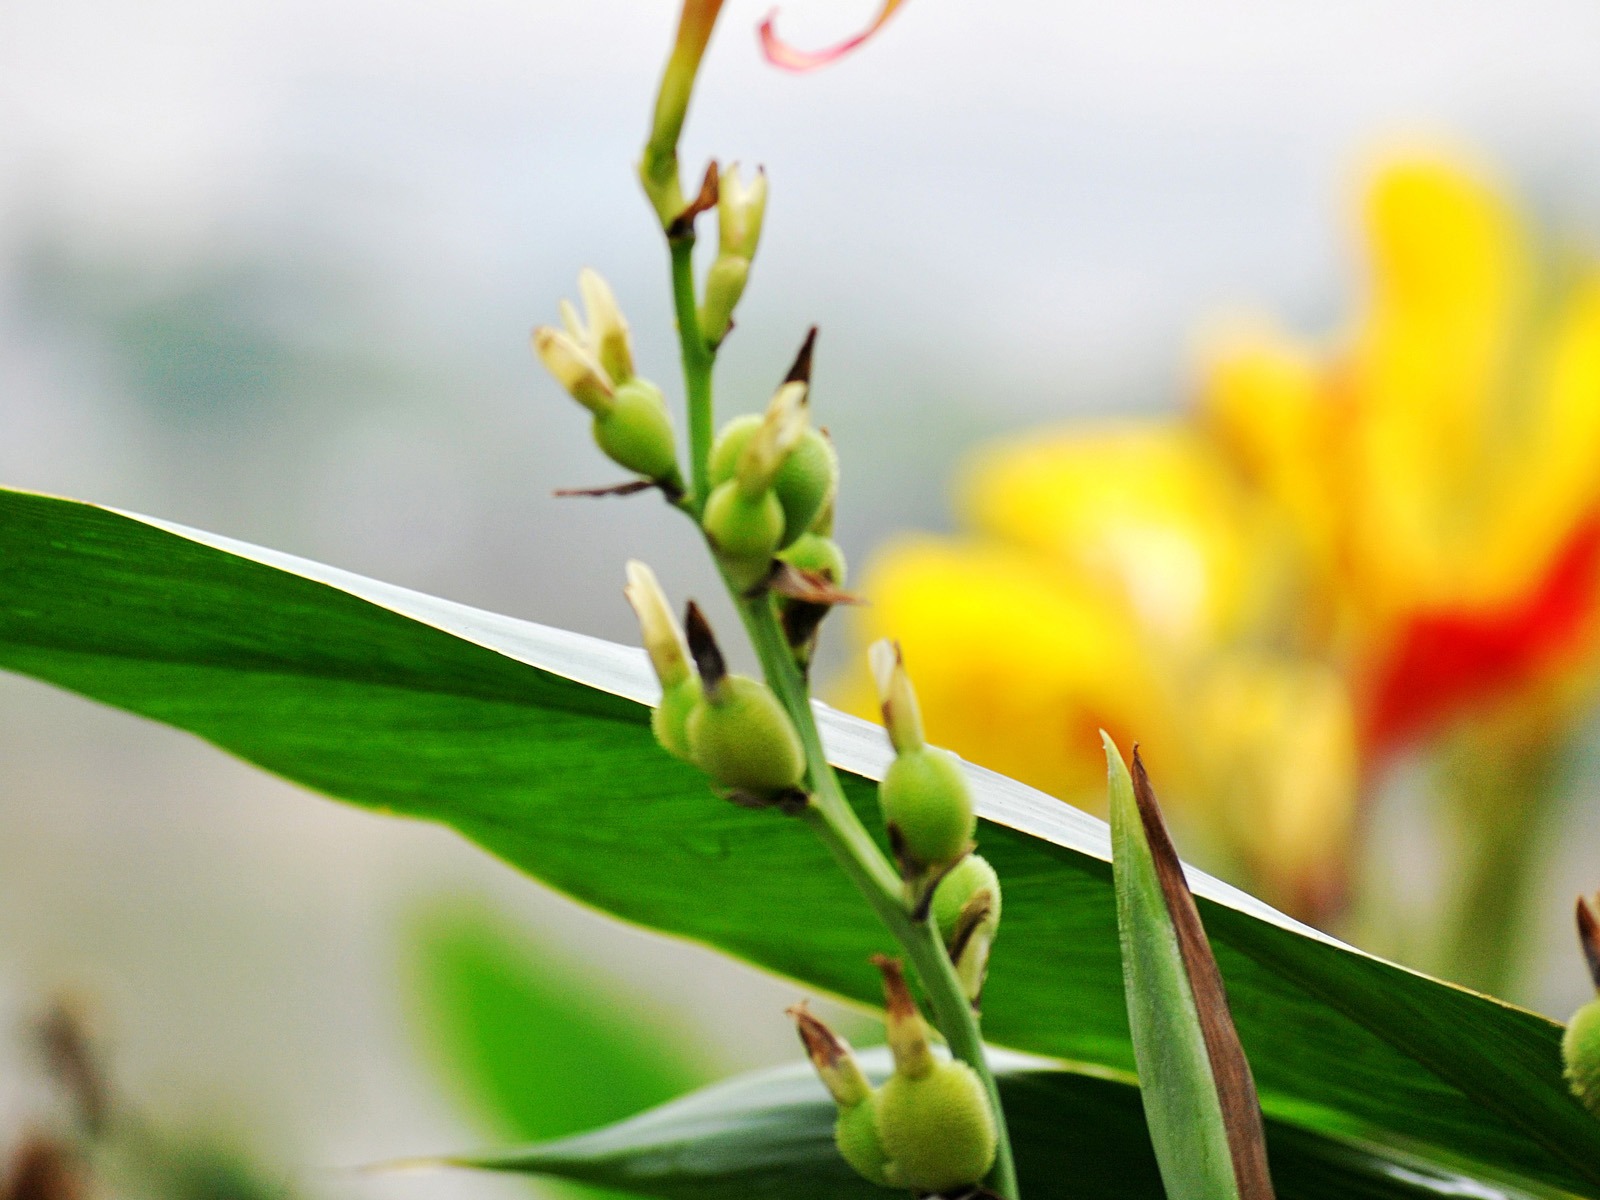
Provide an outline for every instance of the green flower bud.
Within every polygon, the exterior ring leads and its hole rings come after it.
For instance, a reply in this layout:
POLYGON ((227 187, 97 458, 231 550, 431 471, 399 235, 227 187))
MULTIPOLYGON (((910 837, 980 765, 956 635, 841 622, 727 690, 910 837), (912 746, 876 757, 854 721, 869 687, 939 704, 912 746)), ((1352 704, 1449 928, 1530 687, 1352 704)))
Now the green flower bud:
POLYGON ((726 423, 716 438, 709 462, 709 473, 713 487, 733 479, 740 458, 754 433, 760 428, 763 418, 758 414, 744 414, 726 423))
MULTIPOLYGON (((588 318, 587 329, 580 324, 573 332, 580 333, 588 347, 615 384, 622 384, 633 377, 634 371, 628 325, 607 282, 594 269, 584 268, 579 275, 579 288, 588 318)), ((563 310, 563 318, 570 328, 576 321, 576 313, 567 304, 563 310)))
POLYGON ((886 728, 898 754, 879 785, 879 802, 894 851, 907 881, 923 879, 956 860, 969 849, 975 829, 974 805, 957 757, 952 752, 925 745, 918 706, 898 646, 880 641, 870 649, 886 728))
POLYGON ((783 533, 783 512, 776 495, 769 490, 748 495, 735 479, 714 487, 703 513, 703 526, 713 546, 736 587, 742 590, 754 586, 766 575, 783 533))
POLYGON ((835 1130, 835 1142, 842 1156, 853 1169, 873 1183, 889 1186, 884 1171, 886 1159, 877 1131, 872 1089, 861 1070, 848 1043, 824 1024, 801 1002, 787 1011, 795 1021, 799 1034, 816 1071, 839 1107, 835 1130))
POLYGON ((804 781, 805 757, 797 732, 778 699, 766 685, 752 678, 727 674, 723 657, 699 608, 690 603, 686 622, 689 646, 698 667, 703 694, 686 717, 686 737, 690 760, 722 786, 761 799, 798 791, 804 781))
POLYGON ((1584 1005, 1576 1012, 1568 1025, 1562 1041, 1562 1050, 1566 1078, 1573 1093, 1591 1114, 1600 1120, 1600 997, 1584 1005))
POLYGON ((771 794, 801 787, 806 762, 799 738, 776 696, 765 684, 745 676, 727 675, 714 687, 706 680, 703 696, 688 715, 686 730, 690 759, 716 781, 729 788, 756 794, 771 794))
POLYGON ((829 438, 821 431, 809 426, 779 468, 773 485, 785 512, 785 545, 790 544, 811 530, 818 517, 831 502, 836 491, 839 471, 837 455, 829 438))
POLYGON ((1001 915, 1001 891, 997 875, 989 862, 975 854, 968 854, 938 882, 933 894, 931 910, 941 937, 969 1000, 976 1006, 981 997, 989 959, 1001 915))
MULTIPOLYGON (((789 546, 810 531, 828 508, 836 492, 838 475, 837 455, 828 437, 817 429, 807 426, 772 478, 772 487, 783 508, 785 519, 781 545, 789 546)), ((725 425, 714 446, 710 462, 712 484, 720 484, 734 477, 740 460, 754 434, 762 427, 763 417, 745 414, 725 425)))
POLYGON ((751 264, 749 258, 733 255, 723 255, 715 259, 706 277, 705 297, 699 312, 700 332, 709 345, 717 346, 724 340, 732 325, 732 316, 746 286, 751 264))
POLYGON ((659 743, 677 758, 688 760, 687 717, 702 695, 700 680, 693 672, 684 638, 654 573, 643 563, 633 559, 626 566, 628 582, 623 591, 639 620, 643 641, 655 673, 663 688, 662 698, 652 714, 652 729, 659 743))
POLYGON ((883 1173, 890 1184, 924 1193, 943 1193, 981 1181, 993 1164, 998 1144, 997 1124, 982 1082, 967 1064, 936 1058, 928 1044, 925 1027, 912 999, 897 962, 881 957, 875 961, 884 975, 887 1033, 896 1071, 875 1096, 876 1131, 887 1160, 883 1173))
POLYGON ((533 331, 532 340, 535 351, 547 369, 564 389, 599 418, 612 407, 613 383, 593 355, 576 339, 568 333, 545 327, 539 327, 533 331))
POLYGON ((594 436, 601 449, 618 464, 649 479, 681 487, 673 428, 662 393, 652 383, 636 378, 618 386, 608 411, 596 415, 593 425, 594 436))
POLYGON ((846 561, 840 547, 831 539, 815 533, 806 533, 779 552, 778 557, 785 562, 801 570, 820 576, 836 588, 842 588, 846 582, 847 570, 846 561))
MULTIPOLYGON (((1600 1120, 1600 997, 1581 1007, 1569 1023, 1562 1041, 1562 1051, 1566 1077, 1573 1093, 1589 1112, 1600 1120)), ((1600 992, 1600 918, 1588 902, 1581 898, 1577 902, 1577 919, 1580 941, 1596 989, 1600 992)))
POLYGON ((768 187, 764 170, 759 168, 748 186, 741 180, 738 163, 733 163, 720 172, 718 191, 719 255, 740 257, 748 261, 754 258, 762 227, 768 187))

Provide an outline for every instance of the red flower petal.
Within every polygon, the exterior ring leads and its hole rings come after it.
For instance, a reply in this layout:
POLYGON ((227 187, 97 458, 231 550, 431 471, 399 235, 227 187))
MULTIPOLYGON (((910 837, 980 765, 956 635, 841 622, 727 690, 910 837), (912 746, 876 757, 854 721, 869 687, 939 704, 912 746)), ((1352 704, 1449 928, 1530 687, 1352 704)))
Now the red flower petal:
POLYGON ((1593 633, 1596 614, 1596 577, 1600 567, 1600 519, 1598 515, 1578 527, 1537 585, 1522 599, 1497 612, 1440 611, 1419 613, 1410 621, 1379 673, 1368 699, 1364 738, 1369 755, 1379 758, 1500 692, 1511 689, 1552 668, 1563 657, 1573 655, 1593 633))
POLYGON ((793 47, 779 38, 774 29, 776 8, 759 25, 759 35, 762 51, 769 63, 786 70, 797 72, 805 72, 827 65, 855 49, 869 39, 881 28, 900 5, 903 0, 884 0, 881 10, 871 24, 860 33, 830 48, 818 51, 803 51, 793 47))

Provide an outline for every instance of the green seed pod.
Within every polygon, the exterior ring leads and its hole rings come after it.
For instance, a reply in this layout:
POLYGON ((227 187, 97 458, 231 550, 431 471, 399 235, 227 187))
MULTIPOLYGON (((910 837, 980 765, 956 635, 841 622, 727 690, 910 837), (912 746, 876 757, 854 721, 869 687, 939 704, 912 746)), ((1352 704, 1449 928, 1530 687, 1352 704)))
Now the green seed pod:
POLYGON ((936 747, 923 746, 902 753, 893 761, 879 786, 880 805, 896 853, 908 878, 952 862, 968 849, 975 831, 974 806, 956 755, 936 747))
POLYGON ((978 854, 968 854, 939 881, 933 896, 931 909, 941 937, 948 945, 959 924, 962 912, 972 898, 981 891, 986 891, 990 896, 988 921, 997 926, 1000 914, 1000 884, 994 868, 978 854))
POLYGON ((673 429, 664 398, 658 388, 644 380, 635 378, 617 387, 611 408, 595 417, 593 427, 595 440, 603 451, 618 464, 649 479, 676 484, 680 482, 673 429))
POLYGON ((939 1061, 923 1076, 914 1078, 896 1073, 879 1091, 875 1103, 878 1136, 889 1160, 883 1172, 892 1185, 914 1189, 919 1193, 944 1192, 980 1181, 992 1166, 997 1148, 997 1128, 983 1085, 969 1065, 954 1061, 939 1061))
POLYGON ((742 589, 756 584, 767 572, 783 534, 784 518, 781 506, 774 492, 765 491, 752 495, 741 489, 737 480, 729 480, 713 489, 702 516, 704 529, 736 586, 742 589))
POLYGON ((1567 1027, 1562 1043, 1562 1050, 1566 1078, 1573 1093, 1590 1113, 1600 1120, 1600 998, 1586 1004, 1577 1011, 1567 1027))
POLYGON ((846 581, 847 572, 845 559, 841 549, 833 540, 815 533, 805 533, 779 553, 777 557, 799 569, 822 576, 836 588, 842 588, 846 581))
POLYGON ((935 1058, 929 1045, 926 1027, 905 983, 899 962, 880 956, 874 960, 883 976, 886 1004, 886 1032, 896 1071, 873 1099, 878 1136, 889 1161, 883 1171, 890 1184, 923 1193, 945 1192, 981 1181, 994 1162, 998 1141, 997 1124, 984 1086, 970 1067, 963 1063, 935 1058))
POLYGON ((783 792, 801 786, 806 764, 799 738, 777 698, 766 685, 748 677, 728 674, 714 684, 706 680, 703 697, 686 718, 686 738, 691 760, 717 782, 729 788, 759 794, 783 792))
POLYGON ((650 725, 658 743, 675 757, 685 761, 693 761, 688 742, 688 719, 693 710, 702 700, 702 687, 699 678, 690 678, 676 685, 664 689, 660 703, 652 713, 650 725))
MULTIPOLYGON (((1584 1005, 1573 1017, 1563 1037, 1562 1048, 1566 1077, 1573 1093, 1590 1113, 1600 1120, 1600 997, 1584 1005)), ((1600 992, 1600 914, 1600 896, 1594 908, 1581 896, 1577 903, 1576 913, 1580 944, 1596 989, 1600 992)))
POLYGON ((810 530, 817 517, 833 498, 837 485, 839 469, 837 455, 828 436, 813 427, 808 427, 798 443, 785 459, 774 480, 774 487, 785 514, 784 546, 790 544, 810 530))
POLYGON ((739 459, 753 434, 760 428, 763 418, 756 414, 747 414, 735 418, 728 422, 719 433, 715 441, 709 463, 710 478, 714 487, 730 480, 734 477, 739 459))
POLYGON ((856 1172, 869 1181, 880 1186, 894 1186, 887 1174, 888 1158, 881 1141, 878 1130, 875 1104, 870 1099, 851 1107, 841 1109, 835 1125, 834 1140, 841 1155, 856 1172))

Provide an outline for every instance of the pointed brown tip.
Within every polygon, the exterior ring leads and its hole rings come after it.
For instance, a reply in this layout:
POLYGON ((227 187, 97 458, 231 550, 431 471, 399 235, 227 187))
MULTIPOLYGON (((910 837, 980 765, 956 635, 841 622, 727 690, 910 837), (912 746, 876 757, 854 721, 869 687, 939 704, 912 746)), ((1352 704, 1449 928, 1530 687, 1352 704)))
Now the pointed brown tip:
POLYGON ((878 969, 882 977, 886 1011, 892 1017, 903 1017, 915 1015, 918 1011, 905 979, 902 963, 897 959, 881 954, 874 954, 871 959, 872 964, 878 969))
POLYGON ((708 691, 714 691, 727 674, 726 662, 703 613, 695 602, 689 601, 685 615, 685 635, 703 685, 708 691))
POLYGON ((1581 896, 1577 900, 1576 915, 1580 941, 1596 989, 1600 992, 1600 918, 1594 905, 1581 896))
POLYGON ((761 586, 786 598, 822 606, 857 605, 862 601, 853 594, 838 589, 823 573, 801 569, 781 560, 774 560, 773 570, 761 586))
POLYGON ((785 378, 784 383, 800 382, 809 385, 811 377, 814 348, 818 333, 818 327, 814 325, 809 328, 795 359, 785 378))
POLYGON ((786 1014, 795 1021, 798 1033, 809 1057, 819 1072, 834 1068, 848 1053, 848 1047, 827 1025, 810 1012, 806 1001, 802 1000, 786 1010, 786 1014))
POLYGON ((556 489, 553 494, 559 498, 581 497, 588 498, 598 498, 628 496, 660 486, 653 480, 634 480, 626 483, 594 487, 556 489))
POLYGON ((709 162, 698 194, 672 222, 667 231, 669 239, 678 240, 693 236, 695 219, 701 214, 715 207, 718 201, 718 187, 719 171, 717 162, 713 159, 709 162))

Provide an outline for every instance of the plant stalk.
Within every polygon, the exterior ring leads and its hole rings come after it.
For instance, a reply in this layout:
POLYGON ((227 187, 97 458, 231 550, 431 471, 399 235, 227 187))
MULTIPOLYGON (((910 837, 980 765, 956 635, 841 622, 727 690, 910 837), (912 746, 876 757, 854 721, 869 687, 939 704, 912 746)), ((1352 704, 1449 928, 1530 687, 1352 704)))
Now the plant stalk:
POLYGON ((919 922, 907 911, 902 881, 848 803, 837 776, 827 760, 804 681, 783 636, 770 594, 738 598, 738 607, 767 679, 798 730, 806 756, 812 795, 803 815, 909 958, 921 982, 935 1023, 955 1056, 974 1070, 987 1092, 999 1133, 995 1163, 986 1182, 1004 1200, 1018 1200, 1018 1188, 1006 1120, 995 1080, 986 1061, 977 1015, 969 1002, 931 917, 919 922))
POLYGON ((669 237, 673 296, 685 382, 690 442, 691 482, 686 504, 697 519, 702 513, 710 488, 709 467, 714 431, 712 380, 715 352, 708 346, 700 329, 693 268, 694 234, 669 237))

